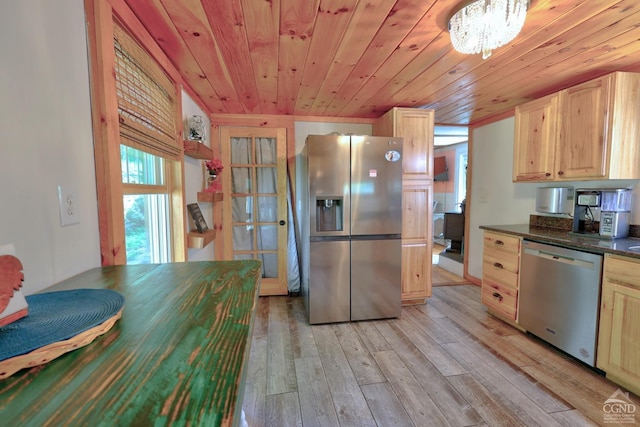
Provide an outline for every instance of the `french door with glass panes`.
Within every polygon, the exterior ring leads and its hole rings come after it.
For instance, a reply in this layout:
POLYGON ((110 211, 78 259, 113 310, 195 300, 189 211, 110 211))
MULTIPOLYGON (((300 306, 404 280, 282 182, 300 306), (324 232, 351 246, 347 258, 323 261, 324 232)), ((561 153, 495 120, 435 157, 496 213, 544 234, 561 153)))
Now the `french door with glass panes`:
POLYGON ((223 208, 224 259, 235 260, 257 259, 262 261, 262 278, 260 288, 260 295, 286 295, 288 291, 287 282, 287 196, 286 173, 286 129, 244 128, 222 127, 220 131, 222 159, 230 178, 222 180, 225 197, 223 208))

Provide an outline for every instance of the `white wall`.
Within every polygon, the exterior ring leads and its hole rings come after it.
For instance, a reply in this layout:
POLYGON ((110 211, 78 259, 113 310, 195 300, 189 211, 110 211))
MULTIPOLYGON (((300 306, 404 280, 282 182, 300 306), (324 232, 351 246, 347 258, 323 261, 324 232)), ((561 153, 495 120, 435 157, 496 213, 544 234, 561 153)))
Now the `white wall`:
MULTIPOLYGON (((185 198, 186 204, 193 203, 197 203, 197 193, 204 190, 204 160, 194 159, 184 155, 185 198)), ((182 94, 182 108, 184 127, 184 134, 188 135, 188 118, 194 115, 202 116, 205 126, 206 131, 204 141, 205 145, 211 147, 210 129, 210 120, 197 104, 193 101, 191 97, 183 91, 182 94)), ((201 249, 188 249, 187 260, 192 261, 214 260, 214 244, 212 243, 201 249)), ((213 204, 209 203, 199 203, 201 211, 209 228, 213 228, 213 204)), ((185 204, 186 231, 195 230, 195 227, 185 204)), ((220 158, 220 153, 215 153, 214 158, 220 158)), ((228 173, 228 170, 221 173, 228 173)))
POLYGON ((469 242, 465 250, 468 261, 468 270, 470 275, 481 278, 482 274, 482 231, 477 227, 484 225, 519 224, 528 223, 530 214, 534 213, 535 201, 535 189, 539 184, 520 183, 515 185, 512 181, 514 119, 510 118, 476 129, 473 133, 470 157, 471 171, 471 199, 469 233, 469 242))
POLYGON ((295 152, 298 156, 304 147, 306 138, 309 135, 323 135, 330 134, 335 132, 344 134, 363 135, 371 135, 374 127, 370 124, 341 123, 323 122, 295 122, 295 134, 296 148, 295 152))
POLYGON ((0 115, 0 244, 13 243, 24 268, 24 293, 30 294, 83 271, 100 265, 100 258, 88 67, 83 0, 24 0, 0 2, 0 115), (57 189, 59 184, 74 188, 80 223, 64 227, 60 225, 57 189))
MULTIPOLYGON (((482 278, 482 231, 479 226, 486 225, 528 224, 530 215, 535 213, 535 195, 537 187, 550 187, 558 184, 532 183, 512 183, 512 176, 514 129, 514 118, 509 118, 474 130, 472 140, 472 150, 470 154, 471 172, 471 197, 469 235, 469 241, 465 251, 468 262, 468 271, 471 276, 482 278)), ((608 181, 574 181, 562 183, 562 186, 577 188, 625 188, 634 187, 632 224, 640 224, 640 186, 637 180, 610 180, 608 181)))

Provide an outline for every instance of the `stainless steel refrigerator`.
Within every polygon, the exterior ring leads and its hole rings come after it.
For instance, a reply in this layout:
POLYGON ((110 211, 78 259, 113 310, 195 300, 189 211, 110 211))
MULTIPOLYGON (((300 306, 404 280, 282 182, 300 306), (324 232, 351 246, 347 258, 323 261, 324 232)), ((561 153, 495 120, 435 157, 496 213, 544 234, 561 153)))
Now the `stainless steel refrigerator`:
POLYGON ((402 154, 402 138, 358 136, 323 136, 309 135, 306 140, 301 163, 303 177, 301 218, 303 275, 301 287, 309 322, 313 324, 399 317, 401 308, 402 154))

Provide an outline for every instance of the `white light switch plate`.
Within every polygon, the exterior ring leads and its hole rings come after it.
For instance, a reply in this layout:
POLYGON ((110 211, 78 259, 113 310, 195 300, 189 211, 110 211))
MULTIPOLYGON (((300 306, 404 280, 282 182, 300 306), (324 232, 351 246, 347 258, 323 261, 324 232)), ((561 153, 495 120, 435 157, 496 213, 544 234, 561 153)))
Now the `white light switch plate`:
POLYGON ((80 223, 77 200, 73 189, 59 185, 58 188, 58 192, 60 215, 61 226, 65 226, 80 223))

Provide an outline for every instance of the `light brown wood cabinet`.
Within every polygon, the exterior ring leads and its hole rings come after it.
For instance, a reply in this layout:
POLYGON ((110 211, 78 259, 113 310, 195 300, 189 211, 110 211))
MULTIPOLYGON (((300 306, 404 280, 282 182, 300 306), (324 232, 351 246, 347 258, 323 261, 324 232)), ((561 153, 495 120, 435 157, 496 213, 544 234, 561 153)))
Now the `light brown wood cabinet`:
POLYGON ((513 322, 517 322, 517 315, 519 282, 521 238, 485 230, 483 241, 483 264, 481 300, 489 309, 491 313, 503 319, 513 322))
POLYGON ((403 137, 403 208, 402 219, 403 223, 402 234, 402 304, 424 304, 431 295, 432 207, 433 197, 433 155, 434 111, 430 110, 406 108, 394 108, 373 123, 373 135, 403 137))
POLYGON ((640 393, 640 260, 621 256, 606 254, 604 262, 598 346, 596 364, 598 368, 606 372, 606 377, 627 388, 637 394, 640 393))
POLYGON ((568 181, 598 179, 640 179, 640 126, 636 123, 640 113, 640 73, 616 72, 516 107, 513 182, 545 181, 568 181))
POLYGON ((554 151, 558 138, 557 123, 559 94, 553 94, 516 107, 515 120, 515 135, 513 181, 535 181, 554 180, 554 161, 555 155, 554 151))

